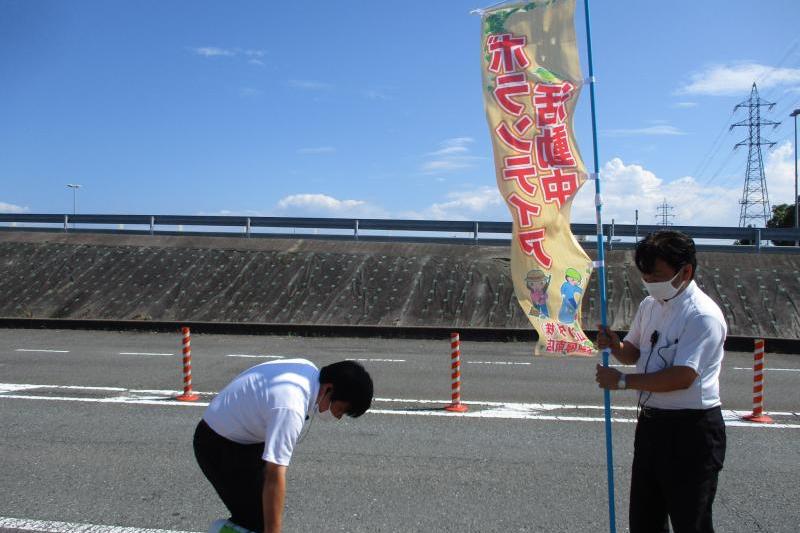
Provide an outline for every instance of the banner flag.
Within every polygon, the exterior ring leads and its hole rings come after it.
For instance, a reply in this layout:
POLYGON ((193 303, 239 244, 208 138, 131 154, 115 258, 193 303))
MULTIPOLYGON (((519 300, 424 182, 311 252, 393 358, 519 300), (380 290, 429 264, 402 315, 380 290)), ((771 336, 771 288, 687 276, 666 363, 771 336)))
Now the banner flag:
POLYGON ((539 335, 536 354, 594 355, 595 349, 580 327, 580 304, 586 290, 592 270, 592 262, 571 233, 570 214, 573 197, 588 177, 573 134, 572 119, 582 82, 574 25, 574 0, 539 0, 509 4, 482 11, 482 75, 484 102, 492 139, 497 183, 512 215, 511 272, 516 298, 539 335))

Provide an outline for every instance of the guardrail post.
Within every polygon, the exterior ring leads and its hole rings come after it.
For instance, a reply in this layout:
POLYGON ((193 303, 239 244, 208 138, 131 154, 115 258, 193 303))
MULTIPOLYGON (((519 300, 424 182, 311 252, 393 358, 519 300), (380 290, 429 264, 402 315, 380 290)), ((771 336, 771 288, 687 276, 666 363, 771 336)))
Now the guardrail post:
POLYGON ((150 228, 149 232, 151 236, 154 235, 154 226, 155 218, 154 216, 150 216, 150 228))
POLYGON ((250 238, 251 234, 251 221, 250 217, 247 217, 246 220, 246 237, 249 238, 250 238))
POLYGON ((64 232, 68 232, 68 227, 69 219, 68 215, 65 214, 64 217, 64 232))
POLYGON ((760 253, 761 247, 761 233, 760 228, 756 228, 755 231, 755 239, 756 249, 757 253, 760 253))
POLYGON ((354 222, 354 240, 358 240, 359 238, 359 221, 357 218, 354 222))
POLYGON ((479 223, 477 221, 475 222, 474 223, 474 243, 477 244, 478 242, 479 227, 479 223))

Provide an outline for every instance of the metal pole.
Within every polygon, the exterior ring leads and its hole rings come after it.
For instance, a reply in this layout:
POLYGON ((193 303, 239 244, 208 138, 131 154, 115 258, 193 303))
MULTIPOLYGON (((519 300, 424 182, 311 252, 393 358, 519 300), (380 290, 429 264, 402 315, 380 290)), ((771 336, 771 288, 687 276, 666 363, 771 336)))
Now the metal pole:
POLYGON ((639 239, 638 228, 639 213, 637 208, 635 211, 635 240, 637 243, 639 239))
MULTIPOLYGON (((597 265, 600 294, 601 326, 606 328, 607 322, 607 301, 604 241, 602 222, 602 202, 599 163, 595 92, 595 83, 593 67, 592 45, 589 8, 589 0, 584 0, 589 78, 592 126, 593 153, 597 231, 597 265)), ((610 393, 609 389, 604 389, 604 404, 606 447, 608 499, 609 533, 616 533, 613 458, 613 449, 610 402, 610 393)), ((608 368, 610 351, 608 348, 602 351, 602 365, 608 368)))
POLYGON ((609 245, 609 251, 613 250, 613 244, 615 232, 615 219, 612 218, 612 223, 611 221, 609 240, 608 239, 609 245))
MULTIPOLYGON (((81 188, 83 186, 79 184, 67 184, 66 187, 72 189, 73 193, 73 218, 75 217, 76 213, 76 195, 77 189, 81 188)), ((73 229, 76 227, 74 221, 72 224, 73 229)))
MULTIPOLYGON (((794 227, 796 232, 800 228, 800 224, 798 224, 799 208, 798 203, 798 161, 797 157, 798 153, 797 146, 797 117, 800 113, 800 109, 795 109, 790 116, 794 117, 794 149, 795 153, 794 162, 794 194, 795 198, 794 221, 794 227)), ((795 246, 800 246, 800 242, 796 238, 795 242, 795 246)))

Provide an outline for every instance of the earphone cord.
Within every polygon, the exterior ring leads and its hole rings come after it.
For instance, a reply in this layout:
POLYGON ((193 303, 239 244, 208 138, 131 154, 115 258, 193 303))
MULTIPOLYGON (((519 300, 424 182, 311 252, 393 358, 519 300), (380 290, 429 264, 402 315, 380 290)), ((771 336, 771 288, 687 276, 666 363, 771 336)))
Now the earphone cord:
MULTIPOLYGON (((638 399, 637 404, 637 420, 641 414, 641 410, 646 404, 649 400, 653 393, 648 391, 647 398, 642 402, 642 397, 645 391, 639 391, 638 399)), ((655 342, 652 342, 650 350, 644 368, 644 372, 646 375, 648 368, 650 359, 652 355, 655 346, 655 342)))

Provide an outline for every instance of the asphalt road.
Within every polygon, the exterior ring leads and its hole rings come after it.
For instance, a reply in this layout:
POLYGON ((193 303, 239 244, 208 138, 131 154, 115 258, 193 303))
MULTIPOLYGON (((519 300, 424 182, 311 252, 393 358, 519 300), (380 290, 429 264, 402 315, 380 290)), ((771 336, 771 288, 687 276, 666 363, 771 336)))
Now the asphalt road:
MULTIPOLYGON (((173 334, 0 329, 0 508, 0 531, 77 531, 82 523, 117 527, 83 530, 139 533, 145 530, 204 531, 212 520, 224 516, 226 511, 194 463, 190 440, 205 403, 240 370, 268 359, 303 356, 320 365, 346 358, 362 359, 377 384, 373 411, 359 419, 314 426, 297 448, 290 470, 284 530, 292 532, 608 531, 608 505, 602 395, 593 382, 595 359, 531 358, 531 345, 519 343, 463 343, 463 394, 470 411, 464 415, 442 412, 450 396, 449 339, 439 341, 204 335, 192 336, 193 388, 202 395, 199 403, 174 402, 181 382, 180 336, 173 334)), ((741 422, 738 417, 752 408, 752 354, 728 353, 723 366, 722 393, 728 429, 728 457, 720 479, 715 518, 718 531, 796 532, 800 527, 800 488, 800 355, 767 355, 765 408, 776 421, 770 426, 741 422)), ((627 531, 627 504, 636 397, 631 391, 612 395, 617 531, 627 531)))

